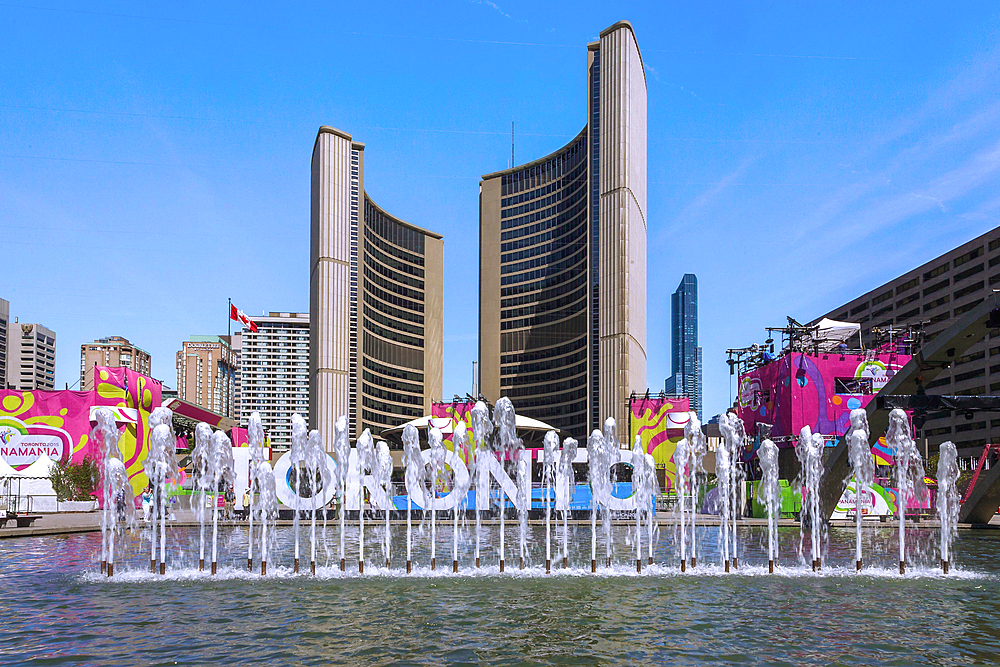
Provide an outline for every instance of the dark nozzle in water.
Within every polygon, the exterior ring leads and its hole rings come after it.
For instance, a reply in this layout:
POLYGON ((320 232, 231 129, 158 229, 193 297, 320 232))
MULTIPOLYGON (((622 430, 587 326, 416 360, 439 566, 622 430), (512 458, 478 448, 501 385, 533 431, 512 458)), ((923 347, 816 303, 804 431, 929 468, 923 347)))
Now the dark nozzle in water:
POLYGON ((901 560, 899 563, 899 573, 902 575, 906 574, 905 573, 905 560, 901 560))
POLYGON ((299 559, 295 557, 293 565, 293 573, 298 573, 299 571, 299 559))
POLYGON ((391 564, 390 559, 387 558, 386 561, 385 567, 387 570, 391 568, 391 564))
POLYGON ((262 560, 261 565, 261 576, 265 576, 266 575, 267 567, 267 562, 262 560))
POLYGON ((592 572, 596 572, 597 563, 596 560, 592 560, 591 564, 592 566, 592 572))
POLYGON ((637 573, 641 573, 642 571, 642 560, 643 559, 640 558, 636 559, 636 563, 637 573))
POLYGON ((156 571, 156 561, 155 559, 151 559, 150 564, 150 573, 155 573, 156 571))
POLYGON ((856 571, 861 571, 862 567, 862 559, 858 559, 856 562, 856 571))
POLYGON ((476 559, 476 568, 480 568, 480 557, 477 556, 476 559))
POLYGON ((773 575, 774 569, 774 562, 772 558, 768 563, 769 563, 769 573, 773 575))
POLYGON ((680 567, 681 572, 685 572, 686 570, 686 560, 681 560, 680 567))
POLYGON ((563 560, 563 567, 564 569, 568 569, 568 557, 564 557, 563 560))
POLYGON ((647 564, 650 565, 654 564, 653 563, 653 557, 649 555, 647 564))
POLYGON ((730 561, 727 559, 725 562, 724 570, 726 573, 730 572, 730 561))
POLYGON ((692 569, 696 567, 696 557, 692 556, 691 561, 691 565, 692 569))
POLYGON ((525 566, 524 563, 524 558, 522 555, 520 558, 519 565, 520 565, 519 569, 523 570, 525 566))
POLYGON ((161 575, 165 575, 165 562, 160 562, 159 572, 161 575))
POLYGON ((340 562, 340 570, 342 571, 346 571, 346 559, 342 558, 340 562))
POLYGON ((943 574, 949 574, 950 564, 948 560, 942 560, 942 562, 941 562, 943 574))
POLYGON ((431 570, 435 570, 436 568, 436 558, 431 558, 431 570))
POLYGON ((103 560, 101 562, 100 570, 101 574, 106 573, 107 567, 107 561, 103 560))
POLYGON ((505 570, 505 562, 502 558, 499 562, 500 568, 500 572, 504 572, 505 570))
POLYGON ((822 569, 822 562, 821 558, 817 558, 814 563, 814 571, 821 571, 822 569))
MULTIPOLYGON (((114 563, 108 563, 107 566, 107 574, 108 578, 113 576, 114 567, 114 563)), ((947 573, 947 570, 944 571, 947 573)))
POLYGON ((315 575, 316 571, 316 565, 315 561, 311 561, 311 574, 314 575, 315 575))
POLYGON ((247 566, 248 571, 252 572, 253 570, 253 566, 252 559, 248 557, 247 566))
POLYGON ((611 567, 611 559, 609 556, 606 560, 606 567, 609 568, 611 567))
POLYGON ((456 573, 458 572, 458 562, 459 561, 455 560, 453 562, 453 572, 456 573))
POLYGON ((406 560, 406 571, 408 574, 411 573, 412 569, 412 565, 410 560, 406 560))
POLYGON ((363 560, 359 560, 359 573, 364 573, 364 562, 363 560))
POLYGON ((734 569, 738 569, 738 560, 734 555, 734 558, 732 560, 733 567, 734 569))
POLYGON ((204 571, 204 559, 200 559, 199 562, 199 571, 204 571))
POLYGON ((211 564, 211 574, 216 576, 217 572, 217 563, 218 562, 214 561, 211 564))

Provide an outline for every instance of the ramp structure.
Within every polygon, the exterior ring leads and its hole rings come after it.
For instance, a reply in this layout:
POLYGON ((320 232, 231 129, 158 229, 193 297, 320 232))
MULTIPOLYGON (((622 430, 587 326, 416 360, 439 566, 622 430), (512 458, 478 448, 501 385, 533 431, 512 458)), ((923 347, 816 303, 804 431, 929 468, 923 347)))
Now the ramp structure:
MULTIPOLYGON (((922 388, 967 351, 973 345, 984 338, 990 329, 1000 328, 1000 294, 994 292, 975 308, 963 315, 926 345, 889 380, 878 394, 885 395, 915 395, 922 392, 922 388)), ((827 458, 820 500, 824 516, 830 517, 851 475, 846 438, 842 436, 827 458)), ((879 408, 879 401, 870 401, 866 409, 871 434, 883 434, 888 427, 889 410, 879 408)), ((1000 485, 994 484, 1000 477, 1000 465, 988 471, 978 484, 982 489, 973 493, 981 498, 976 504, 988 505, 993 492, 1000 493, 1000 485)), ((964 503, 960 521, 968 521, 966 510, 964 503)), ((993 511, 998 507, 994 502, 993 511)))

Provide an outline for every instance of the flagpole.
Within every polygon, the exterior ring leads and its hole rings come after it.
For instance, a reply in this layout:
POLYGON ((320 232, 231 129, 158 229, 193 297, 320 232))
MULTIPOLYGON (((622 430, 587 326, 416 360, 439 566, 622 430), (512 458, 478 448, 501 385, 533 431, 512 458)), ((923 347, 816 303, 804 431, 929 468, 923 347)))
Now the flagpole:
POLYGON ((229 300, 229 310, 227 314, 227 333, 230 338, 231 336, 231 323, 232 319, 231 315, 232 311, 232 302, 230 297, 229 300))

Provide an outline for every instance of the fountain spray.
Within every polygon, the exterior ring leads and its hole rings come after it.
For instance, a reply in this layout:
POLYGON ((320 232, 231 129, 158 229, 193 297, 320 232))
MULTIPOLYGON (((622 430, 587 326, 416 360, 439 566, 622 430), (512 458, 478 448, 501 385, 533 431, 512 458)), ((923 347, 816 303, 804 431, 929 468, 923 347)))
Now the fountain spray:
POLYGON ((258 463, 263 462, 264 430, 259 412, 253 411, 248 421, 248 443, 250 456, 248 474, 248 493, 250 504, 248 508, 248 550, 247 567, 248 571, 253 571, 253 518, 256 507, 255 498, 258 494, 254 492, 256 486, 259 494, 259 485, 257 478, 258 463))
POLYGON ((550 430, 545 434, 543 442, 543 482, 545 497, 546 552, 546 573, 551 573, 551 502, 550 495, 555 464, 555 457, 559 447, 559 439, 555 431, 550 430))
MULTIPOLYGON (((376 446, 375 465, 373 473, 377 487, 385 490, 386 496, 392 507, 392 496, 391 479, 393 464, 388 444, 384 441, 379 441, 376 446)), ((390 523, 390 508, 385 508, 385 533, 384 546, 385 566, 387 571, 391 566, 390 540, 391 536, 390 523)))
POLYGON ((731 445, 729 449, 731 457, 730 473, 731 477, 730 484, 731 499, 729 504, 731 513, 730 528, 732 563, 735 570, 738 566, 737 520, 743 515, 743 505, 742 501, 745 475, 742 464, 742 458, 747 438, 743 421, 734 413, 729 413, 730 434, 732 438, 731 445))
POLYGON ((723 559, 725 573, 730 571, 729 530, 731 485, 731 469, 732 461, 731 450, 733 438, 728 414, 723 414, 719 421, 719 427, 723 437, 716 448, 716 469, 718 508, 720 524, 719 535, 719 544, 720 554, 723 559))
MULTIPOLYGON (((357 453, 359 465, 359 474, 362 479, 375 468, 375 462, 374 443, 369 429, 365 428, 357 442, 357 453)), ((364 484, 360 484, 359 494, 359 574, 364 572, 365 549, 364 536, 365 531, 364 518, 365 501, 364 496, 364 484)))
POLYGON ((686 571, 686 529, 687 495, 689 483, 689 475, 688 471, 690 456, 690 440, 686 435, 677 442, 673 456, 675 467, 675 479, 679 529, 679 545, 680 567, 681 572, 686 571))
MULTIPOLYGON (((459 513, 463 506, 467 501, 467 496, 472 477, 465 477, 466 482, 462 484, 458 475, 455 475, 455 487, 454 492, 457 496, 457 501, 453 509, 453 572, 458 572, 459 513)), ((460 422, 456 425, 453 437, 453 447, 456 456, 465 456, 467 460, 473 461, 469 448, 467 427, 465 422, 460 422)))
POLYGON ((522 449, 517 452, 516 462, 517 496, 519 500, 518 515, 520 556, 520 569, 524 569, 526 565, 527 549, 528 513, 532 505, 531 490, 531 453, 522 449))
POLYGON ((696 515, 699 492, 699 474, 704 472, 703 467, 703 460, 707 450, 706 439, 702 431, 700 422, 696 412, 689 412, 688 420, 684 428, 685 437, 689 444, 689 460, 690 482, 688 486, 688 490, 691 506, 690 526, 691 530, 690 553, 691 568, 695 568, 697 564, 697 552, 698 548, 696 515))
POLYGON ((103 468, 102 492, 103 500, 102 525, 102 572, 106 572, 109 577, 113 576, 114 570, 116 536, 119 528, 117 514, 117 503, 120 495, 126 508, 131 507, 134 511, 134 502, 131 497, 131 488, 125 466, 121 459, 118 443, 120 434, 112 412, 109 408, 103 407, 98 410, 96 415, 97 425, 93 435, 101 445, 103 468))
POLYGON ((428 432, 428 438, 431 460, 430 479, 430 489, 428 501, 431 509, 431 540, 430 549, 432 570, 436 569, 436 513, 438 484, 444 472, 444 466, 445 450, 441 431, 435 427, 431 427, 428 432))
POLYGON ((597 500, 598 491, 605 482, 607 475, 602 473, 603 445, 603 434, 595 428, 587 439, 588 461, 588 475, 591 488, 591 564, 592 572, 596 572, 597 556, 597 518, 599 506, 597 500))
MULTIPOLYGON (((518 460, 516 455, 521 447, 521 442, 516 433, 516 418, 513 406, 508 397, 501 397, 494 406, 493 421, 498 431, 498 437, 496 441, 499 451, 501 464, 507 459, 518 460)), ((500 557, 499 564, 501 573, 505 570, 505 530, 506 494, 501 484, 500 489, 500 557)))
POLYGON ((812 568, 815 571, 822 569, 822 550, 821 531, 824 521, 821 515, 820 500, 820 492, 823 469, 823 452, 826 441, 821 433, 813 434, 809 426, 804 426, 800 432, 800 436, 795 445, 795 451, 801 465, 800 477, 800 487, 804 487, 803 508, 804 517, 800 521, 800 534, 799 555, 802 555, 805 524, 809 523, 811 546, 812 568))
POLYGON ((345 551, 345 506, 350 455, 351 451, 348 429, 348 421, 346 416, 342 415, 338 419, 335 426, 335 433, 334 454, 337 466, 339 499, 340 541, 340 570, 344 572, 346 568, 345 551))
MULTIPOLYGON (((169 470, 176 467, 176 438, 172 426, 173 412, 167 408, 159 407, 154 409, 150 416, 149 422, 151 430, 150 449, 145 466, 148 478, 155 481, 159 497, 153 496, 158 501, 153 505, 159 513, 160 527, 159 534, 160 556, 159 571, 162 576, 165 572, 166 536, 166 519, 168 504, 166 483, 169 470)), ((151 559, 151 572, 155 566, 156 535, 155 524, 157 515, 154 513, 153 552, 151 559)))
POLYGON ((260 461, 257 465, 257 477, 260 496, 259 501, 260 506, 261 538, 260 548, 261 558, 261 576, 267 575, 267 562, 269 551, 273 551, 273 547, 276 541, 275 536, 275 525, 278 509, 274 473, 268 461, 260 461), (268 527, 272 528, 269 534, 268 527))
MULTIPOLYGON (((311 430, 308 436, 306 454, 306 468, 312 494, 311 529, 311 562, 310 566, 311 574, 315 575, 316 567, 316 496, 324 497, 326 491, 333 482, 326 461, 327 454, 324 449, 321 433, 317 430, 311 430)), ((325 540, 326 510, 324 506, 324 544, 325 540)))
POLYGON ((899 496, 898 504, 899 518, 899 566, 900 574, 905 574, 905 514, 909 501, 913 498, 916 482, 923 479, 924 472, 920 454, 912 437, 910 424, 906 412, 898 408, 890 411, 890 421, 886 436, 886 444, 895 451, 895 479, 899 496))
POLYGON ((424 484, 424 466, 419 444, 419 433, 412 424, 408 424, 403 428, 402 439, 404 449, 405 483, 407 490, 406 572, 410 574, 412 565, 412 525, 411 518, 413 489, 419 489, 422 496, 420 504, 421 508, 426 508, 426 490, 424 484))
POLYGON ((853 409, 850 414, 851 429, 846 437, 849 450, 849 457, 853 472, 855 499, 856 546, 856 570, 861 571, 863 563, 862 553, 863 501, 868 497, 870 487, 874 482, 874 462, 869 442, 870 434, 866 411, 862 409, 853 409))
POLYGON ((577 453, 578 444, 575 439, 568 437, 564 439, 558 465, 561 472, 557 477, 557 504, 562 504, 565 508, 563 514, 562 554, 563 568, 568 568, 568 518, 575 490, 575 476, 573 466, 577 453))
POLYGON ((293 569, 294 574, 299 572, 300 550, 300 514, 301 488, 301 473, 307 457, 307 429, 304 419, 296 412, 292 417, 291 447, 289 453, 289 463, 294 471, 295 485, 295 504, 293 510, 294 554, 293 569))
POLYGON ((485 457, 490 455, 487 439, 493 430, 493 426, 489 419, 488 410, 484 402, 478 401, 472 409, 471 414, 472 431, 475 442, 475 452, 473 463, 470 467, 470 475, 477 483, 476 506, 476 524, 475 547, 476 568, 480 567, 481 513, 483 504, 489 505, 489 481, 488 470, 485 457))
POLYGON ((232 451, 232 444, 228 436, 222 431, 216 431, 211 437, 211 456, 209 468, 212 475, 213 493, 213 520, 211 574, 215 575, 217 571, 218 539, 218 490, 221 483, 228 487, 235 482, 235 466, 232 451))
POLYGON ((647 452, 643 456, 645 460, 645 467, 648 476, 646 481, 647 485, 647 493, 650 497, 650 500, 646 507, 647 525, 647 533, 648 565, 653 565, 654 535, 654 528, 656 528, 656 509, 655 500, 660 492, 659 486, 656 475, 656 469, 655 460, 653 456, 647 452))
POLYGON ((212 447, 212 429, 206 422, 200 422, 195 429, 195 446, 192 453, 192 461, 195 477, 195 513, 198 518, 200 526, 199 537, 199 570, 204 571, 205 555, 205 526, 207 497, 211 489, 211 484, 213 477, 211 469, 212 447))
POLYGON ((778 460, 778 447, 769 439, 765 439, 761 444, 758 453, 762 475, 758 493, 764 498, 767 516, 768 536, 768 563, 769 573, 773 573, 775 562, 778 556, 777 524, 777 514, 780 508, 780 502, 781 492, 779 483, 778 460))
POLYGON ((633 479, 633 491, 636 499, 635 524, 636 569, 639 574, 642 570, 642 514, 644 505, 650 501, 647 491, 648 477, 655 472, 646 468, 645 454, 641 436, 636 434, 632 455, 633 479))
MULTIPOLYGON (((602 441, 601 454, 602 481, 607 491, 607 496, 610 496, 613 488, 611 477, 613 467, 620 459, 620 445, 616 433, 616 420, 611 416, 604 421, 604 436, 602 441)), ((613 549, 611 533, 611 520, 610 507, 605 507, 602 519, 602 525, 604 529, 606 548, 606 567, 611 568, 613 549)))
POLYGON ((960 501, 957 486, 957 482, 960 472, 958 465, 956 446, 950 440, 940 446, 937 471, 938 483, 937 505, 940 521, 940 538, 941 566, 944 574, 948 574, 950 568, 951 548, 953 541, 957 535, 957 525, 960 508, 960 501))

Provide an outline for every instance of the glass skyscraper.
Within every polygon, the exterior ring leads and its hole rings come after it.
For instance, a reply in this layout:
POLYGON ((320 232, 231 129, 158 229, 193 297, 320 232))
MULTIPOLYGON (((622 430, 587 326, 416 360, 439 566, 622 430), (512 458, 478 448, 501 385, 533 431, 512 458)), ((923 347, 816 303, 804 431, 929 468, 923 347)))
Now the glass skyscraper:
POLYGON ((697 279, 694 274, 685 274, 671 298, 671 332, 672 336, 671 353, 671 376, 665 381, 665 392, 668 394, 689 397, 692 410, 702 419, 702 351, 698 344, 698 308, 697 279))
POLYGON ((621 21, 601 32, 599 41, 588 44, 587 124, 565 147, 530 163, 483 176, 480 186, 480 390, 490 402, 508 395, 519 413, 544 421, 581 440, 608 417, 617 419, 620 433, 626 433, 629 394, 646 392, 646 83, 641 57, 631 24, 621 21))

